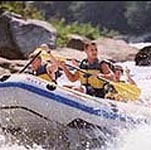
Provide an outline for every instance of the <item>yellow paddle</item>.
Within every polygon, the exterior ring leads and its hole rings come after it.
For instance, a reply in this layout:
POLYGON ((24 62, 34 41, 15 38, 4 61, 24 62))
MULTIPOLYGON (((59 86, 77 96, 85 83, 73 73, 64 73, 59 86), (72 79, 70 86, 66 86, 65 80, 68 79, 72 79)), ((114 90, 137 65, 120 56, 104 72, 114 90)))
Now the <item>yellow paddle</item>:
POLYGON ((40 55, 42 51, 40 51, 29 61, 30 62, 26 64, 23 69, 20 70, 19 73, 23 73, 26 69, 26 67, 27 69, 29 65, 39 56, 40 56, 40 55))
MULTIPOLYGON (((43 50, 42 48, 37 48, 34 52, 38 53, 39 51, 41 51, 40 57, 41 56, 42 60, 49 61, 50 60, 50 54, 47 53, 45 50, 43 50)), ((70 61, 73 60, 72 58, 67 58, 67 57, 61 56, 56 54, 55 55, 54 54, 52 55, 51 53, 51 57, 53 57, 53 59, 60 60, 60 61, 70 61), (54 55, 54 56, 53 55, 54 55)), ((75 61, 79 63, 80 61, 76 59, 74 59, 75 61)))
MULTIPOLYGON (((135 85, 129 83, 121 82, 114 82, 107 79, 99 76, 98 79, 104 81, 102 82, 108 83, 114 86, 114 87, 117 92, 116 94, 112 95, 116 99, 123 100, 127 100, 125 101, 130 100, 138 100, 140 96, 141 92, 141 89, 135 85)), ((40 55, 41 56, 43 60, 50 60, 50 55, 52 59, 53 57, 53 60, 57 61, 58 59, 64 61, 69 59, 61 56, 53 56, 51 53, 51 55, 46 52, 47 51, 40 49, 42 48, 37 48, 36 51, 42 51, 40 55)), ((83 73, 89 75, 87 76, 92 76, 92 74, 90 73, 88 73, 76 66, 70 65, 66 63, 66 65, 79 71, 83 73)))
MULTIPOLYGON (((129 83, 121 82, 114 82, 107 79, 99 76, 98 79, 104 81, 102 82, 108 83, 114 86, 114 87, 117 92, 118 93, 113 93, 115 94, 111 96, 114 96, 115 99, 124 100, 126 101, 131 100, 131 101, 134 100, 138 100, 140 96, 141 92, 141 89, 135 85, 129 83)), ((78 67, 68 64, 66 64, 66 65, 75 69, 83 73, 89 75, 87 76, 92 76, 92 74, 90 73, 88 73, 78 67)))

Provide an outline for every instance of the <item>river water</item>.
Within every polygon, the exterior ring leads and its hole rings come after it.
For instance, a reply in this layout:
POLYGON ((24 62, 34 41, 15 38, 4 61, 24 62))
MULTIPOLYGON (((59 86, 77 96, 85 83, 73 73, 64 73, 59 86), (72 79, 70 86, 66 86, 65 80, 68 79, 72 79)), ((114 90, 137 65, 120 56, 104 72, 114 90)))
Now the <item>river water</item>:
MULTIPOLYGON (((150 143, 151 135, 151 125, 145 124, 146 125, 141 125, 136 128, 127 129, 129 128, 120 129, 117 124, 117 133, 112 132, 111 129, 102 127, 100 130, 96 127, 89 129, 82 130, 78 128, 77 129, 73 129, 62 126, 53 128, 51 134, 45 134, 45 137, 42 139, 40 139, 40 135, 34 135, 34 138, 27 137, 27 135, 22 132, 18 134, 14 133, 6 132, 1 129, 0 132, 0 150, 47 150, 45 149, 54 150, 137 150, 151 150, 151 141, 150 143), (38 142, 41 144, 37 144, 33 139, 37 138, 44 142, 38 142)), ((127 62, 123 63, 119 63, 124 67, 128 66, 127 67, 131 70, 131 74, 136 83, 141 87, 142 91, 140 102, 144 105, 151 107, 151 67, 141 67, 135 66, 134 62, 127 62)))

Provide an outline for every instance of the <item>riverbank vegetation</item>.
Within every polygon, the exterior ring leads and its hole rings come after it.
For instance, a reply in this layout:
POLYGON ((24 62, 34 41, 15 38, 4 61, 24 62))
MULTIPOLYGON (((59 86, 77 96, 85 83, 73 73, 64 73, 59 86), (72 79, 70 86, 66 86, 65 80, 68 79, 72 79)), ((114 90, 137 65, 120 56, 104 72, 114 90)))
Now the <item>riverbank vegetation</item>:
POLYGON ((100 1, 82 1, 78 2, 74 1, 66 2, 68 1, 42 1, 38 2, 34 1, 16 1, 12 2, 8 1, 0 1, 0 10, 7 10, 21 15, 26 18, 30 18, 43 20, 51 23, 57 29, 58 33, 58 43, 60 46, 66 44, 67 36, 69 34, 78 34, 87 37, 91 39, 95 39, 101 36, 107 36, 112 37, 116 35, 139 35, 151 32, 151 25, 150 27, 151 19, 151 2, 149 1, 140 2, 134 1, 133 2, 129 1, 114 1, 116 2, 110 1, 108 2, 104 1, 98 2, 100 1))

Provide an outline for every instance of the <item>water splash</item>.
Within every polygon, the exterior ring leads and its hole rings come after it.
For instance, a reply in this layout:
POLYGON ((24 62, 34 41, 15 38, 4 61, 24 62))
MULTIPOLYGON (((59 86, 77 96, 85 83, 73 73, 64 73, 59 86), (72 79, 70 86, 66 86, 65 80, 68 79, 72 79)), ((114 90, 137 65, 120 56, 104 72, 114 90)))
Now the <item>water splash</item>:
POLYGON ((151 141, 150 143, 151 135, 151 125, 145 125, 147 126, 142 126, 132 130, 127 133, 125 133, 123 138, 125 139, 123 141, 120 149, 119 147, 119 150, 143 150, 141 149, 147 150, 151 150, 151 141))
MULTIPOLYGON (((44 144, 46 145, 34 143, 34 140, 29 142, 33 142, 32 146, 28 145, 29 144, 25 145, 21 141, 21 140, 25 141, 30 139, 26 137, 24 132, 21 132, 22 137, 18 140, 18 136, 13 136, 4 132, 0 132, 0 150, 43 150, 50 149, 50 143, 53 145, 51 150, 107 150, 143 150, 141 149, 149 150, 151 149, 151 145, 150 141, 151 137, 151 126, 149 125, 139 126, 138 128, 132 129, 120 129, 117 124, 117 128, 114 132, 111 128, 105 128, 105 127, 89 129, 82 130, 78 128, 72 129, 71 128, 59 127, 59 130, 55 129, 55 125, 52 129, 52 130, 51 134, 45 134, 44 139, 44 144)), ((135 66, 134 62, 127 62, 125 63, 121 63, 124 67, 129 66, 127 67, 131 69, 131 74, 133 78, 136 82, 141 88, 142 89, 141 102, 142 102, 146 105, 150 105, 151 106, 151 67, 139 67, 135 66)), ((33 138, 39 138, 39 136, 38 135, 33 138)))
POLYGON ((31 147, 27 145, 26 146, 20 143, 19 142, 19 141, 16 137, 9 133, 6 133, 1 127, 0 130, 0 150, 44 150, 42 147, 36 144, 32 144, 34 145, 31 147))
POLYGON ((32 148, 27 148, 24 146, 20 146, 16 144, 13 145, 9 144, 8 145, 4 145, 0 147, 0 150, 44 150, 44 149, 40 147, 42 146, 36 146, 32 148))

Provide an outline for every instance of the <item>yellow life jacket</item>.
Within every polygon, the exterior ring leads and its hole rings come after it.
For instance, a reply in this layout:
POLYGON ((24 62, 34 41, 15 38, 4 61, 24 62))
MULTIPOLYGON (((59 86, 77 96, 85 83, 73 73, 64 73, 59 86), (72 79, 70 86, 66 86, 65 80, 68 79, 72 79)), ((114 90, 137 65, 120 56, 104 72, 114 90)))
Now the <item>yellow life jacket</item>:
MULTIPOLYGON (((100 80, 96 77, 91 76, 87 78, 86 76, 85 78, 86 74, 79 72, 80 78, 81 85, 82 84, 89 84, 94 88, 102 88, 104 83, 104 82, 100 80)), ((93 70, 91 69, 87 70, 83 70, 86 72, 91 74, 95 73, 99 73, 99 71, 94 69, 93 70)))
POLYGON ((45 80, 52 82, 52 80, 50 76, 46 73, 45 74, 41 74, 37 76, 45 80))
MULTIPOLYGON (((100 63, 97 59, 93 64, 89 64, 87 59, 83 59, 79 67, 85 71, 83 72, 86 72, 90 74, 96 74, 101 72, 100 67, 100 63)), ((96 77, 91 76, 87 78, 86 76, 88 75, 80 72, 79 73, 81 84, 89 84, 94 88, 98 89, 103 87, 104 82, 100 80, 96 77)))
POLYGON ((36 48, 34 51, 34 53, 38 53, 40 50, 41 52, 40 56, 43 61, 47 61, 50 60, 50 56, 49 55, 46 51, 41 48, 36 48))
POLYGON ((51 77, 49 76, 46 70, 46 68, 47 64, 43 65, 37 69, 36 73, 36 77, 37 76, 43 79, 48 81, 52 81, 51 77))

